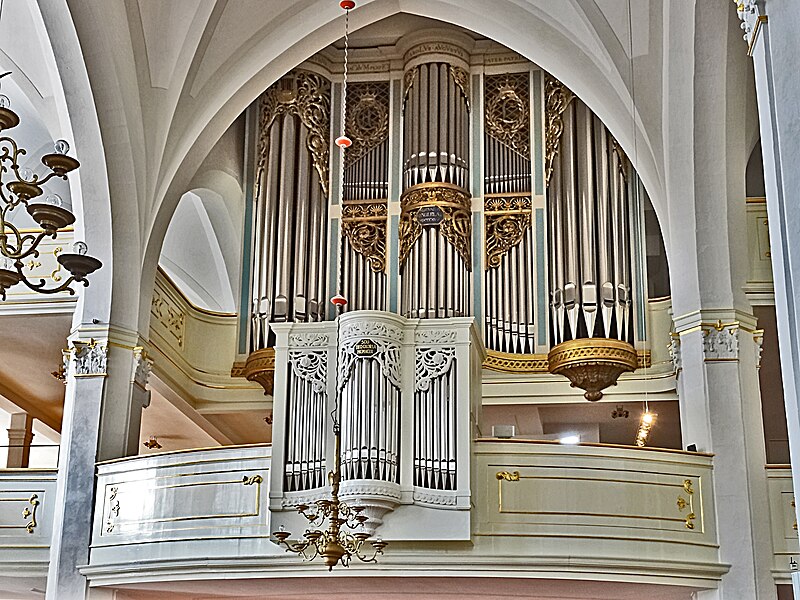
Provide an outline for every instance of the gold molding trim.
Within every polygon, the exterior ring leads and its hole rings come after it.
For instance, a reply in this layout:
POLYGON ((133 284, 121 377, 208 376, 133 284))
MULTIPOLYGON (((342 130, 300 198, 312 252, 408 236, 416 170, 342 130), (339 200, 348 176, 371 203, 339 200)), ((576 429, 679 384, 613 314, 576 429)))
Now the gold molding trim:
POLYGON ((272 395, 274 387, 275 353, 275 348, 265 348, 252 352, 248 357, 243 369, 243 375, 248 381, 257 382, 265 389, 265 395, 272 395))
POLYGON ((438 225, 439 233, 445 237, 460 255, 467 270, 471 271, 471 245, 472 225, 471 202, 470 194, 461 188, 447 183, 429 182, 413 186, 404 192, 401 198, 401 214, 399 224, 399 236, 400 242, 399 263, 402 268, 411 249, 421 235, 423 227, 416 217, 419 210, 429 206, 438 207, 442 213, 442 220, 438 225))
POLYGON ((747 55, 752 56, 753 51, 759 35, 762 25, 768 23, 768 19, 767 15, 759 15, 754 25, 748 45, 747 55))
MULTIPOLYGON (((486 357, 481 367, 494 371, 508 373, 537 374, 550 373, 548 355, 542 354, 519 354, 507 353, 486 349, 486 357)), ((637 350, 637 368, 648 368, 652 366, 650 350, 637 350)))
POLYGON ((572 387, 578 387, 585 390, 584 397, 590 401, 596 401, 602 398, 602 390, 612 385, 616 385, 616 381, 623 372, 634 371, 638 365, 638 354, 630 343, 610 338, 581 338, 560 343, 551 349, 548 355, 550 373, 564 375, 570 380, 572 387))
POLYGON ((487 355, 482 366, 487 369, 500 372, 513 373, 549 373, 549 366, 547 355, 537 354, 529 355, 505 353, 487 349, 487 355))
POLYGON ((546 119, 545 140, 545 182, 548 187, 553 171, 553 164, 559 149, 561 135, 565 126, 561 116, 575 96, 564 84, 550 74, 545 73, 545 115, 546 119))
POLYGON ((379 273, 384 272, 386 260, 386 243, 388 208, 386 199, 375 201, 347 201, 343 203, 341 221, 342 233, 347 239, 354 250, 366 259, 372 271, 379 273))

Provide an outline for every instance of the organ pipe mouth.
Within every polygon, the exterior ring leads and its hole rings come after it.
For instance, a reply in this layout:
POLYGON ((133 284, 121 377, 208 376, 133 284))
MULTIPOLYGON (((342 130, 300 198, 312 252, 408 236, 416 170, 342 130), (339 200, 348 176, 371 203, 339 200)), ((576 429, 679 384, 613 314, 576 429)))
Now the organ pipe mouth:
POLYGON ((572 387, 583 389, 585 398, 590 401, 596 401, 602 398, 604 389, 616 384, 621 373, 634 371, 637 366, 637 354, 635 349, 630 343, 610 338, 581 338, 561 343, 551 349, 548 355, 548 365, 550 373, 564 375, 569 379, 572 387))

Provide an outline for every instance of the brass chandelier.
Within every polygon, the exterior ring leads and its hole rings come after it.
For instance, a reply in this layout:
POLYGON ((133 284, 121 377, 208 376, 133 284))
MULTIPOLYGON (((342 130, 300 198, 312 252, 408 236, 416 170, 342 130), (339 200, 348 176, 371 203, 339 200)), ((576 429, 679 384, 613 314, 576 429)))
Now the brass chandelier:
MULTIPOLYGON (((331 488, 331 498, 317 500, 312 505, 302 504, 295 506, 296 511, 307 520, 309 525, 300 541, 290 541, 292 534, 282 527, 272 535, 286 550, 298 554, 307 562, 321 557, 330 572, 338 563, 347 568, 354 558, 366 563, 377 563, 377 558, 388 544, 379 537, 370 542, 372 549, 368 551, 366 545, 371 535, 363 529, 368 517, 364 513, 365 507, 356 505, 351 506, 340 500, 339 495, 341 479, 341 429, 339 421, 339 387, 337 384, 337 402, 333 414, 334 456, 334 468, 328 475, 331 488)), ((355 7, 354 0, 340 0, 339 5, 346 12, 345 24, 344 69, 342 93, 342 113, 341 124, 345 124, 349 39, 349 11, 355 7)), ((340 292, 331 300, 339 316, 347 302, 340 292)), ((334 141, 343 152, 353 144, 345 134, 334 141)))
MULTIPOLYGON (((341 429, 338 417, 339 412, 338 391, 339 387, 337 384, 337 402, 333 412, 334 458, 334 468, 329 474, 331 489, 330 499, 322 499, 315 501, 312 505, 300 504, 294 507, 298 513, 308 520, 309 528, 304 532, 302 540, 295 542, 289 540, 292 534, 281 527, 279 531, 273 533, 279 544, 309 562, 320 556, 330 571, 338 564, 348 568, 354 558, 366 563, 377 563, 377 555, 382 555, 384 549, 388 544, 379 537, 369 543, 372 548, 370 556, 364 545, 370 540, 370 533, 362 529, 368 518, 364 513, 365 507, 357 505, 351 506, 340 500, 339 495, 341 479, 341 429), (327 521, 327 527, 322 527, 327 521)), ((347 301, 339 294, 332 299, 339 316, 347 301)))
POLYGON ((62 253, 57 256, 58 262, 70 273, 70 277, 59 285, 48 288, 44 279, 32 282, 23 271, 25 259, 39 257, 39 244, 46 238, 57 238, 58 232, 67 228, 75 222, 75 215, 62 205, 60 197, 55 194, 50 194, 41 199, 45 191, 43 186, 53 178, 67 179, 67 174, 81 166, 77 160, 67 155, 69 144, 62 139, 55 143, 54 152, 41 156, 41 161, 50 171, 43 177, 20 165, 20 160, 26 153, 6 131, 18 125, 20 120, 17 114, 9 108, 9 99, 0 94, 0 229, 0 298, 5 301, 7 289, 21 283, 36 293, 53 294, 64 291, 75 294, 72 284, 76 281, 88 287, 87 276, 102 266, 100 261, 86 254, 88 246, 80 241, 73 244, 73 253, 62 253), (19 206, 24 206, 28 213, 42 230, 31 233, 23 232, 9 220, 12 214, 19 206))

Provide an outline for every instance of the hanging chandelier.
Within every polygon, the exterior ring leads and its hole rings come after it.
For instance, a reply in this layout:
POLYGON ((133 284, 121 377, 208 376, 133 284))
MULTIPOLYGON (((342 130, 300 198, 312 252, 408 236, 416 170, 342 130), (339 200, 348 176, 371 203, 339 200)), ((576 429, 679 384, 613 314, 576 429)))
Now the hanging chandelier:
MULTIPOLYGON (((330 572, 338 563, 347 568, 354 558, 366 563, 375 563, 387 545, 380 537, 370 542, 370 534, 363 528, 368 519, 364 513, 365 507, 355 505, 351 506, 340 500, 339 495, 341 479, 341 429, 339 421, 339 387, 337 384, 337 400, 333 415, 334 455, 334 468, 329 474, 331 493, 330 498, 318 500, 311 505, 299 504, 295 508, 309 523, 301 541, 291 541, 292 534, 282 527, 272 535, 286 550, 298 554, 307 562, 321 557, 330 572), (368 551, 368 541, 372 549, 368 551)), ((339 4, 346 14, 345 21, 344 71, 342 93, 342 128, 346 120, 346 105, 349 39, 349 11, 356 6, 353 0, 342 0, 339 4)), ((337 321, 347 301, 339 292, 331 301, 337 309, 337 321)), ((334 141, 342 153, 353 144, 344 133, 334 141)), ((338 259, 341 263, 341 252, 338 259)))
MULTIPOLYGON (((56 239, 59 232, 71 226, 75 221, 74 213, 62 206, 61 198, 56 194, 45 194, 44 185, 54 178, 67 179, 67 174, 81 166, 77 160, 67 155, 69 144, 61 139, 55 143, 54 152, 41 156, 41 161, 50 171, 43 177, 20 165, 20 160, 26 153, 6 131, 15 127, 21 122, 18 115, 12 110, 7 96, 0 94, 0 229, 0 298, 5 301, 7 289, 21 283, 36 293, 53 294, 64 291, 75 294, 72 284, 76 282, 89 286, 87 276, 102 266, 100 261, 86 254, 87 248, 85 243, 80 241, 73 244, 73 253, 60 253, 56 259, 71 275, 60 285, 48 288, 44 279, 33 281, 23 272, 25 259, 38 257, 40 243, 46 238, 56 239), (19 207, 23 207, 42 230, 28 234, 10 222, 11 216, 19 207)), ((10 74, 5 72, 0 78, 10 74)))
MULTIPOLYGON (((341 479, 341 429, 338 416, 339 410, 338 394, 339 386, 337 384, 337 403, 333 413, 334 457, 334 469, 328 474, 331 487, 330 499, 320 499, 310 505, 302 504, 295 506, 296 511, 308 521, 309 525, 300 541, 290 541, 292 534, 282 526, 273 535, 286 551, 298 554, 306 561, 313 561, 320 556, 330 572, 338 563, 347 568, 354 558, 365 563, 377 563, 377 555, 382 555, 384 549, 388 544, 379 537, 370 542, 370 534, 363 528, 368 518, 364 513, 365 507, 356 505, 351 506, 340 500, 339 495, 341 479), (367 542, 371 545, 372 551, 367 550, 367 542)), ((337 310, 337 321, 347 300, 339 294, 331 300, 337 310)))

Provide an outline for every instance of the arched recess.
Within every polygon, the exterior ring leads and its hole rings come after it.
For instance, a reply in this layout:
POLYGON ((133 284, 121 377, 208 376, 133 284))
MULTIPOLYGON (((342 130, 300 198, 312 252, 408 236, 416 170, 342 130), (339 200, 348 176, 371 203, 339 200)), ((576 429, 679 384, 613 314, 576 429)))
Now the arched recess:
POLYGON ((159 262, 161 268, 180 290, 194 305, 207 310, 229 313, 236 312, 235 290, 238 286, 239 274, 240 234, 234 224, 237 212, 241 213, 241 203, 226 202, 226 197, 208 188, 198 188, 183 195, 174 214, 165 238, 159 262))
MULTIPOLYGON (((637 105, 635 124, 631 117, 631 103, 626 46, 601 15, 584 13, 577 2, 520 5, 510 0, 498 0, 492 11, 487 12, 485 3, 474 0, 366 0, 351 16, 353 28, 360 28, 397 13, 404 12, 453 23, 499 42, 538 64, 560 79, 585 101, 607 125, 629 155, 636 158, 635 165, 653 202, 669 252, 669 229, 661 149, 652 140, 660 137, 661 113, 651 113, 644 119, 637 105), (634 129, 637 149, 634 153, 634 129), (575 35, 566 34, 571 27, 575 35)), ((293 3, 292 9, 241 43, 238 50, 193 91, 192 114, 176 132, 161 168, 143 263, 143 289, 151 289, 162 241, 178 200, 211 148, 231 124, 261 92, 294 66, 341 37, 344 23, 337 3, 326 0, 293 3)), ((148 321, 149 298, 142 298, 139 320, 148 321)), ((675 33, 692 39, 693 31, 689 28, 675 33)))

